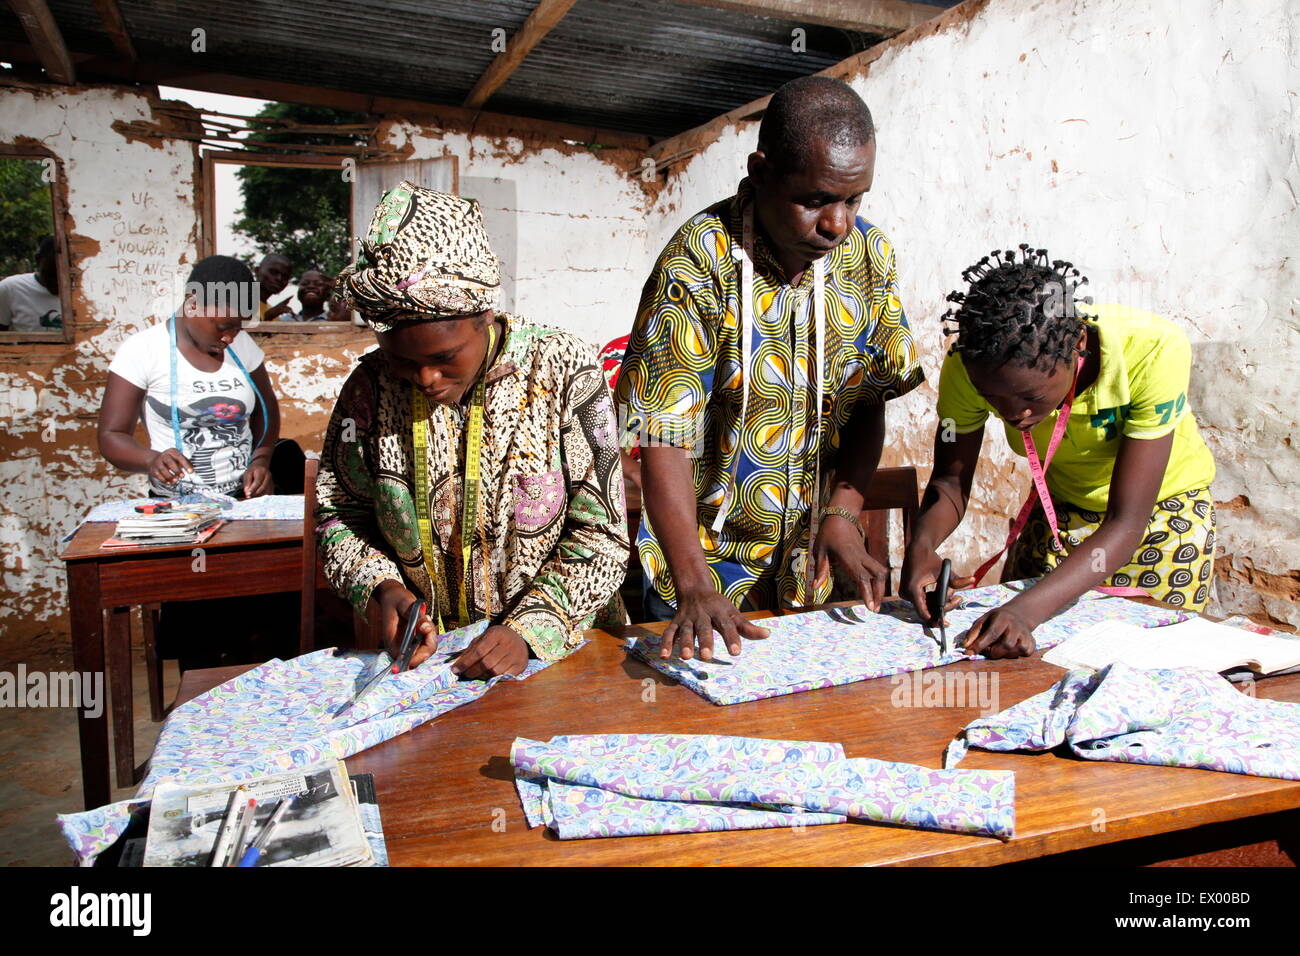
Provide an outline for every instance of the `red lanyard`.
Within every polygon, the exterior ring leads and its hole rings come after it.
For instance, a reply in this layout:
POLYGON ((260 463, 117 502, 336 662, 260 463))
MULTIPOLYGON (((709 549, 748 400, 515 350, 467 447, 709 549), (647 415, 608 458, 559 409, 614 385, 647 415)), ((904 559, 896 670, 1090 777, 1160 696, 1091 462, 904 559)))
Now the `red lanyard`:
MULTIPOLYGON (((1025 450, 1030 468, 1033 486, 1015 521, 1003 547, 980 566, 974 574, 974 582, 977 586, 996 561, 1010 548, 1022 531, 1036 502, 1041 505, 1058 549, 1064 552, 1060 539, 1056 512, 1045 479, 1045 473, 1066 430, 1078 380, 1084 364, 1084 356, 1077 358, 1075 375, 1064 403, 1060 408, 1045 456, 1041 462, 1030 431, 1023 432, 1025 450)), ((1106 586, 1099 586, 1094 589, 1113 596, 1149 597, 1148 592, 1139 588, 1106 586)))

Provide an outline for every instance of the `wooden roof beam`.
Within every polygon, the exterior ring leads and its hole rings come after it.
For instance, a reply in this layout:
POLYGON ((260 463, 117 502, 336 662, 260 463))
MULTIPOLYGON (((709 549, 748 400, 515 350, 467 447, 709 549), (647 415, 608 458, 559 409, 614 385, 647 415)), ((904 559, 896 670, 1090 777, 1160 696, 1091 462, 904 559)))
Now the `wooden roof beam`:
POLYGON ((531 51, 560 21, 577 0, 541 0, 508 43, 507 48, 496 56, 466 97, 463 106, 472 109, 480 109, 493 94, 503 85, 531 51))
POLYGON ((116 0, 92 0, 103 24, 104 29, 117 52, 127 60, 134 61, 138 59, 135 49, 116 0))
POLYGON ((946 12, 944 7, 907 0, 677 0, 694 5, 790 21, 816 24, 861 32, 892 36, 946 12))
MULTIPOLYGON (((320 87, 280 80, 251 78, 142 61, 132 62, 73 52, 85 82, 147 83, 266 100, 324 106, 352 112, 398 116, 415 122, 427 121, 446 128, 489 135, 532 136, 580 144, 647 150, 653 139, 646 135, 558 121, 470 110, 457 106, 320 87)), ((31 46, 0 41, 0 59, 17 63, 38 62, 31 46)))
POLYGON ((45 0, 9 0, 9 5, 19 20, 41 65, 49 77, 56 82, 67 84, 75 83, 76 77, 72 59, 58 26, 45 0))

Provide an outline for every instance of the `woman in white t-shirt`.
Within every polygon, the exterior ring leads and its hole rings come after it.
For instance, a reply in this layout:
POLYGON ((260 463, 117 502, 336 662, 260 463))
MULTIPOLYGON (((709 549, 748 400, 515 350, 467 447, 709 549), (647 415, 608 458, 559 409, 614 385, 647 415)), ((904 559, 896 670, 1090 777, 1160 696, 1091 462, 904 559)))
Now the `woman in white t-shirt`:
MULTIPOLYGON (((301 492, 303 454, 294 441, 278 442, 279 416, 276 398, 260 349, 240 327, 242 319, 256 315, 259 300, 256 281, 247 266, 232 257, 212 256, 197 263, 187 282, 185 299, 177 315, 139 331, 123 342, 110 366, 99 422, 99 448, 107 460, 125 471, 148 474, 151 496, 171 497, 196 491, 214 491, 238 497, 255 497, 273 492, 301 492), (146 426, 149 447, 143 447, 132 434, 141 418, 146 426), (289 485, 295 467, 297 488, 289 485)), ((181 671, 256 661, 292 653, 298 598, 294 594, 233 598, 217 596, 199 601, 164 602, 157 636, 160 657, 178 658, 181 671)))
POLYGON ((236 497, 255 497, 272 492, 271 458, 279 437, 279 408, 259 347, 239 325, 257 311, 257 284, 247 266, 230 256, 210 256, 197 263, 188 280, 184 302, 176 316, 146 328, 125 340, 111 363, 99 421, 99 447, 106 459, 125 471, 148 474, 151 494, 165 498, 197 490, 221 492, 236 497), (150 446, 142 447, 133 435, 137 421, 144 419, 150 446))

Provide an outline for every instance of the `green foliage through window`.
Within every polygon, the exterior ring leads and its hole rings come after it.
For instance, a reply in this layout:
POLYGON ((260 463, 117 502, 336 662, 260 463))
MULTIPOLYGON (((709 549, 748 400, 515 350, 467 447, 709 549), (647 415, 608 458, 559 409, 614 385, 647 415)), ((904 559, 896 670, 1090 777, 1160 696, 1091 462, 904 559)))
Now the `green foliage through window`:
POLYGON ((46 165, 38 159, 0 156, 0 277, 36 271, 36 250, 42 239, 54 234, 50 185, 42 175, 46 165))
MULTIPOLYGON (((351 183, 344 180, 341 170, 249 165, 237 170, 243 202, 242 216, 233 225, 234 231, 255 243, 258 251, 249 260, 254 268, 264 255, 273 251, 288 256, 295 278, 308 268, 317 268, 329 275, 336 275, 350 260, 349 226, 351 183)), ((313 125, 354 124, 367 122, 364 115, 321 107, 269 102, 257 115, 313 125)), ((364 143, 363 134, 307 133, 295 131, 255 133, 248 138, 248 148, 254 151, 256 142, 292 144, 309 153, 312 145, 347 145, 364 143)))

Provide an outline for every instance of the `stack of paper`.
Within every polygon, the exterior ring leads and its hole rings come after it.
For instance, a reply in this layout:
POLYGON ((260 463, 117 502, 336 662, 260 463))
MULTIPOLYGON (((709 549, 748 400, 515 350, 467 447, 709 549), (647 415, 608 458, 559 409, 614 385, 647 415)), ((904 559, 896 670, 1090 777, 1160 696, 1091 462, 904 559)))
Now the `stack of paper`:
MULTIPOLYGON (((294 800, 270 836, 258 866, 372 866, 378 863, 366 830, 377 830, 377 819, 366 827, 357 793, 342 761, 332 761, 292 771, 248 780, 196 787, 163 782, 154 791, 144 855, 144 866, 211 866, 230 808, 255 801, 252 820, 243 833, 245 844, 251 843, 266 826, 281 800, 292 796, 294 800)), ((243 847, 226 856, 238 860, 243 854, 243 847)))
POLYGON ((118 521, 113 537, 103 543, 104 548, 151 545, 195 544, 208 539, 223 522, 220 504, 191 504, 149 514, 133 514, 118 521))
POLYGON ((1254 633, 1243 629, 1214 623, 1198 617, 1173 625, 1143 629, 1121 621, 1100 621, 1044 654, 1043 661, 1068 669, 1085 668, 1097 671, 1116 660, 1140 669, 1192 667, 1218 672, 1244 670, 1261 675, 1274 674, 1300 666, 1300 640, 1254 633))

